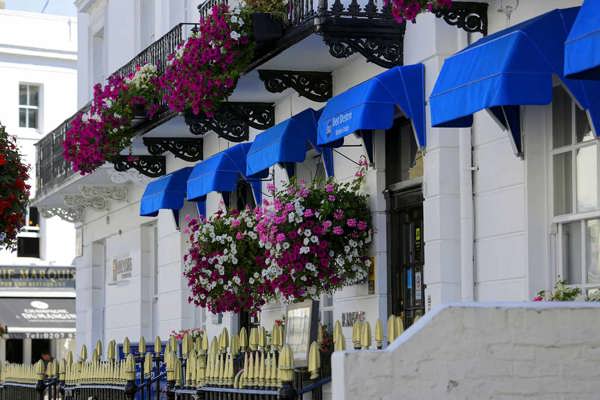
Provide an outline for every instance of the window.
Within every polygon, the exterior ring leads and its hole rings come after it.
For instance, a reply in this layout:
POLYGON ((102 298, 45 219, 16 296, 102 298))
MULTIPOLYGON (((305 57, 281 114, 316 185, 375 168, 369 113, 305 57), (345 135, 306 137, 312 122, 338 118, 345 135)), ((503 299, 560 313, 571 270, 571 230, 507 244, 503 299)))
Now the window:
POLYGON ((19 127, 38 129, 39 127, 40 89, 40 85, 28 84, 19 84, 19 127))
POLYGON ((105 30, 101 29, 94 34, 92 38, 92 50, 91 55, 92 77, 95 83, 102 83, 105 77, 104 36, 104 31, 105 30))
POLYGON ((579 108, 564 89, 557 87, 554 92, 552 119, 553 130, 552 135, 552 152, 551 156, 553 192, 553 221, 557 228, 557 255, 558 273, 568 284, 581 287, 585 291, 596 290, 600 285, 600 200, 599 167, 598 163, 600 147, 594 136, 585 111, 579 108))
POLYGON ((246 209, 246 206, 253 208, 256 206, 251 184, 241 178, 238 182, 236 192, 226 193, 228 192, 223 192, 222 194, 224 202, 227 208, 232 208, 240 210, 246 209))
POLYGON ((39 237, 35 236, 17 236, 17 257, 40 258, 40 241, 39 237))
POLYGON ((39 231, 40 224, 39 217, 39 213, 37 208, 35 207, 29 207, 26 213, 25 218, 25 222, 23 228, 24 231, 39 231))
POLYGON ((154 35, 155 21, 155 0, 144 0, 140 2, 140 25, 141 48, 145 48, 151 44, 155 39, 154 35))
POLYGON ((422 175, 422 172, 418 172, 419 168, 418 162, 417 151, 418 150, 411 124, 409 120, 402 118, 396 120, 394 126, 385 134, 385 148, 386 154, 385 158, 386 164, 385 168, 386 174, 386 187, 407 180, 413 179, 422 175))

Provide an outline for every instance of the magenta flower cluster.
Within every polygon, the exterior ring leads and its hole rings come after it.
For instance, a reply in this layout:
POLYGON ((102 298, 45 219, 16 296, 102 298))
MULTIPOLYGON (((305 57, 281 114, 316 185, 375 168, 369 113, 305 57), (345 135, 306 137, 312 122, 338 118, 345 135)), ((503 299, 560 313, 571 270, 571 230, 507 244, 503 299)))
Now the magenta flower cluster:
POLYGON ((253 47, 246 32, 246 25, 241 17, 230 14, 226 4, 214 6, 209 17, 200 21, 198 32, 191 37, 179 48, 177 52, 169 56, 164 74, 160 80, 160 85, 163 90, 165 100, 171 110, 176 112, 191 111, 195 116, 201 113, 211 117, 219 103, 227 98, 234 89, 238 78, 250 62, 253 52, 253 47))
POLYGON ((190 219, 187 230, 190 247, 185 257, 185 275, 192 292, 190 302, 216 312, 247 310, 254 314, 268 301, 277 298, 287 302, 297 302, 309 299, 317 299, 322 293, 331 293, 342 287, 365 281, 371 262, 367 255, 373 233, 367 195, 359 193, 364 178, 366 166, 364 159, 353 181, 341 183, 332 181, 308 186, 301 182, 292 182, 277 192, 272 184, 268 188, 273 196, 273 201, 266 201, 254 210, 232 211, 226 215, 222 210, 207 220, 190 219))
POLYGON ((267 202, 263 215, 257 226, 260 244, 265 252, 265 268, 263 274, 269 293, 287 302, 295 302, 311 299, 318 299, 321 294, 334 292, 342 287, 358 283, 366 280, 371 262, 367 255, 373 233, 367 195, 360 192, 367 166, 364 158, 354 180, 342 183, 331 180, 325 184, 315 183, 309 187, 302 182, 293 181, 280 191, 273 192, 274 198, 272 203, 267 202))
POLYGON ((386 5, 391 5, 392 14, 396 21, 402 23, 406 21, 410 21, 414 22, 418 14, 425 11, 431 11, 435 8, 449 8, 452 4, 452 0, 385 0, 386 5))
POLYGON ((198 32, 194 34, 173 54, 169 55, 164 74, 159 77, 155 65, 140 66, 135 73, 127 77, 111 76, 105 86, 97 84, 94 88, 94 96, 89 111, 77 115, 70 124, 63 145, 64 155, 75 171, 85 174, 91 173, 106 161, 109 161, 130 144, 133 136, 132 120, 141 111, 150 120, 155 115, 163 100, 173 112, 189 110, 196 115, 202 113, 210 117, 220 102, 226 99, 233 90, 240 75, 251 61, 253 54, 253 47, 246 32, 248 27, 240 16, 230 14, 227 5, 215 5, 207 19, 201 19, 198 32))
POLYGON ((125 116, 115 112, 110 112, 111 106, 116 103, 121 93, 127 89, 123 78, 118 76, 108 78, 108 83, 103 87, 99 84, 94 85, 94 96, 88 111, 77 114, 70 123, 63 144, 63 153, 66 160, 70 162, 74 171, 79 172, 83 175, 92 172, 106 161, 106 157, 119 151, 118 141, 112 140, 109 132, 115 133, 126 123, 125 116))
POLYGON ((149 64, 137 67, 135 72, 126 77, 116 76, 109 77, 105 85, 96 84, 94 88, 93 99, 87 111, 78 113, 70 123, 63 142, 63 154, 66 160, 70 162, 73 170, 83 175, 90 173, 107 161, 109 161, 123 149, 131 144, 133 133, 131 129, 132 120, 137 115, 137 110, 141 109, 147 118, 153 118, 158 109, 159 99, 157 88, 157 71, 155 66, 149 64))

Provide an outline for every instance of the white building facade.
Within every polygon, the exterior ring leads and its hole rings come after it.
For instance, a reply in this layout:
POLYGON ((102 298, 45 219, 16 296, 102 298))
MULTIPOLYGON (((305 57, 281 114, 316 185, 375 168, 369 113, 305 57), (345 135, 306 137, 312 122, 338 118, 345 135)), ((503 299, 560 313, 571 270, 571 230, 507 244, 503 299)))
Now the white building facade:
MULTIPOLYGON (((473 128, 432 128, 428 101, 426 108, 426 147, 418 153, 411 124, 400 117, 390 130, 374 132, 372 161, 365 189, 369 194, 376 233, 371 251, 376 264, 368 282, 344 289, 321 301, 321 321, 330 326, 333 320, 347 320, 345 336, 349 339, 352 319, 386 320, 389 314, 404 314, 407 324, 437 305, 460 301, 527 301, 559 280, 591 290, 599 283, 597 254, 600 245, 597 144, 586 118, 566 92, 562 92, 557 81, 553 104, 522 107, 524 157, 515 156, 511 136, 485 112, 476 113, 473 128)), ((237 315, 216 316, 188 304, 188 289, 182 274, 186 243, 170 212, 164 211, 157 217, 139 217, 140 200, 150 179, 134 169, 119 172, 109 163, 86 177, 71 175, 50 184, 37 203, 77 222, 81 246, 77 263, 77 342, 92 347, 96 340, 166 336, 172 331, 195 327, 207 329, 212 336, 224 326, 234 330, 240 325, 237 315)), ((90 100, 92 86, 126 64, 147 47, 182 23, 198 22, 197 1, 139 0, 78 0, 78 31, 79 49, 78 103, 81 108, 90 100)), ((257 70, 313 71, 330 74, 333 97, 387 70, 357 52, 345 57, 335 58, 321 36, 314 31, 261 60, 255 68, 242 77, 230 101, 273 103, 274 123, 279 123, 311 107, 317 110, 326 103, 306 99, 290 88, 278 93, 270 93, 258 77, 257 70)), ((404 65, 423 63, 425 69, 424 98, 429 99, 445 59, 482 37, 482 32, 469 33, 431 14, 422 14, 414 24, 408 23, 401 48, 404 65)), ((479 27, 489 35, 557 8, 580 6, 582 1, 492 0, 471 5, 479 27)), ((140 134, 132 148, 137 155, 150 156, 142 139, 172 138, 199 139, 191 134, 182 116, 176 116, 140 134)), ((344 146, 334 151, 335 179, 346 180, 353 176, 357 159, 366 154, 359 137, 347 136, 344 146)), ((203 160, 235 145, 213 131, 202 136, 203 160)), ((262 311, 260 323, 268 327, 285 314, 285 305, 269 304, 262 311)), ((298 166, 298 176, 310 179, 321 173, 319 158, 309 157, 298 166)), ((165 174, 193 164, 166 152, 161 155, 165 174)), ((223 197, 218 193, 208 194, 207 213, 216 211, 223 197)), ((276 166, 271 172, 276 182, 286 179, 284 170, 276 166)), ((195 205, 187 202, 180 215, 195 214, 195 205)), ((250 142, 261 130, 252 128, 249 137, 250 142)), ((181 36, 190 28, 183 25, 181 36)))
MULTIPOLYGON (((77 20, 69 17, 5 10, 2 3, 0 14, 0 122, 5 126, 8 133, 15 136, 25 162, 30 165, 30 178, 27 183, 31 186, 31 196, 35 197, 37 188, 37 174, 35 145, 44 135, 76 110, 77 66, 77 20)), ((39 301, 64 298, 73 303, 75 294, 73 271, 70 267, 75 256, 75 231, 73 225, 56 217, 51 218, 32 203, 28 209, 26 225, 18 236, 18 244, 16 252, 0 251, 0 268, 3 272, 0 300, 5 307, 0 315, 0 320, 9 325, 7 334, 0 342, 0 360, 32 362, 39 359, 41 349, 49 350, 53 354, 63 354, 62 347, 70 345, 74 336, 74 327, 53 332, 37 327, 27 328, 27 323, 19 329, 11 324, 16 321, 11 313, 24 310, 8 306, 13 302, 21 304, 24 300, 39 301)))

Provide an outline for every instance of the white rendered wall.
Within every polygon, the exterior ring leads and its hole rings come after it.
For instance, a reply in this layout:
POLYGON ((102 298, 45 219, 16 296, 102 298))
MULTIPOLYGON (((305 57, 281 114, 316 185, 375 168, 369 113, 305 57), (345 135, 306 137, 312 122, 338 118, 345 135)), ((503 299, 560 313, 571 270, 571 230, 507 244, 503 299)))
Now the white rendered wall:
POLYGON ((409 400, 434 399, 596 399, 600 386, 599 373, 600 359, 597 349, 600 345, 599 329, 600 305, 587 303, 466 303, 439 307, 417 322, 384 351, 350 351, 333 353, 333 400, 370 399, 375 400, 400 398, 409 400))
MULTIPOLYGON (((0 94, 0 121, 6 128, 9 134, 16 136, 25 162, 30 165, 31 198, 35 197, 35 143, 74 112, 76 108, 76 95, 77 73, 76 68, 77 52, 77 21, 73 18, 17 11, 0 10, 0 94), (38 129, 19 128, 19 83, 27 83, 40 85, 40 111, 38 122, 38 129)), ((71 265, 74 256, 75 238, 73 225, 55 217, 50 219, 40 218, 40 259, 28 258, 17 258, 15 253, 0 251, 0 262, 4 264, 71 265)))
MULTIPOLYGON (((533 147, 535 136, 548 134, 542 113, 525 108, 526 162, 516 158, 511 149, 509 137, 483 112, 476 114, 473 135, 475 239, 474 246, 475 300, 522 300, 530 298, 532 293, 551 284, 546 243, 547 223, 545 212, 538 212, 537 185, 543 190, 545 161, 537 161, 533 147)), ((427 145, 424 168, 425 275, 427 308, 461 299, 461 234, 460 230, 458 129, 431 129, 429 111, 427 107, 427 145)), ((120 230, 131 239, 130 252, 140 253, 142 225, 152 221, 157 222, 159 284, 155 320, 151 332, 164 336, 174 329, 201 326, 204 316, 187 303, 188 289, 182 274, 182 256, 185 251, 185 238, 176 230, 170 212, 163 212, 156 218, 138 218, 139 201, 144 187, 131 185, 127 204, 115 204, 108 213, 89 213, 84 224, 84 261, 90 266, 89 255, 93 241, 106 241, 107 261, 117 254, 111 250, 110 239, 120 230), (104 221, 110 216, 110 228, 104 221)), ((351 287, 334 294, 334 319, 339 319, 344 311, 364 311, 368 320, 387 319, 387 249, 385 203, 382 193, 385 182, 385 158, 382 136, 375 135, 374 167, 369 173, 365 190, 370 193, 376 232, 372 253, 376 258, 376 292, 369 296, 366 284, 351 287)), ((466 44, 467 34, 426 13, 418 17, 416 24, 408 24, 405 42, 405 64, 424 63, 426 68, 426 97, 431 93, 444 59, 460 50, 466 44)), ((138 50, 136 7, 113 1, 97 1, 89 7, 89 17, 82 18, 89 26, 79 28, 80 39, 89 35, 91 27, 105 24, 109 72, 132 58, 138 50), (129 27, 113 27, 128 20, 129 27)), ((95 282, 84 289, 110 291, 112 298, 107 304, 116 310, 125 309, 131 314, 130 326, 111 321, 108 313, 106 326, 96 331, 91 321, 80 328, 90 344, 97 336, 114 335, 118 341, 126 334, 135 337, 150 328, 141 321, 145 298, 138 303, 131 300, 129 289, 142 297, 144 266, 138 260, 138 282, 125 287, 107 288, 95 282)), ((334 96, 382 71, 382 69, 355 55, 342 67, 333 72, 334 96)), ((195 4, 187 3, 182 8, 164 0, 156 0, 156 37, 178 22, 182 15, 195 15, 195 4)), ((523 0, 509 22, 515 23, 552 9, 581 3, 576 1, 547 1, 523 0)), ((294 94, 283 98, 275 105, 276 123, 311 106, 318 108, 321 104, 313 103, 294 94)), ((234 145, 210 133, 204 141, 204 153, 207 157, 234 145)), ((356 166, 338 154, 334 154, 336 177, 343 180, 351 177, 356 166)), ((263 325, 270 327, 273 320, 281 318, 284 308, 277 304, 267 306, 263 316, 263 325)), ((490 32, 506 27, 506 16, 496 12, 493 3, 489 11, 490 32)), ((235 319, 227 314, 218 326, 209 314, 205 325, 212 335, 224 326, 235 328, 235 319)), ((81 61, 80 93, 89 91, 89 66, 81 61)), ((221 200, 220 194, 210 193, 207 202, 207 213, 215 212, 221 200)), ((338 149, 345 155, 356 160, 364 153, 358 146, 338 149)), ((168 158, 168 172, 190 164, 168 158)), ((281 170, 276 168, 276 181, 286 180, 281 170)), ((348 144, 361 144, 355 136, 345 139, 348 144)), ((187 205, 182 215, 194 212, 192 205, 187 205)), ((82 60, 86 50, 80 50, 82 60)))

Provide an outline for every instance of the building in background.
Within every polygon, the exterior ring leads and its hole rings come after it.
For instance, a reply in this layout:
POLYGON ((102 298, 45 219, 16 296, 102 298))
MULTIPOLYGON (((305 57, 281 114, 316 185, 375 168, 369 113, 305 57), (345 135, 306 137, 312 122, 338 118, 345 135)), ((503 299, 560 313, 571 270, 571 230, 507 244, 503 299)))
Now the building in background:
MULTIPOLYGON (((75 230, 72 223, 51 215, 32 204, 28 209, 26 225, 19 235, 16 252, 0 251, 0 324, 7 325, 8 333, 0 341, 0 360, 32 362, 38 359, 43 350, 55 355, 63 354, 62 349, 72 347, 75 328, 74 306, 75 296, 73 260, 75 256, 75 230), (58 318, 66 323, 57 323, 58 318)), ((17 140, 25 161, 31 166, 30 175, 31 195, 35 196, 37 188, 36 144, 45 134, 72 114, 76 108, 77 62, 77 22, 75 18, 3 9, 3 1, 0 6, 0 104, 0 121, 17 140)))
MULTIPOLYGON (((554 104, 536 107, 523 106, 523 157, 515 156, 513 140, 488 113, 477 113, 472 129, 432 128, 428 104, 425 109, 425 132, 414 131, 417 124, 398 110, 390 127, 362 137, 351 135, 333 153, 333 174, 342 181, 352 177, 360 156, 368 156, 372 165, 366 180, 376 232, 372 248, 374 266, 369 281, 321 298, 320 320, 331 327, 332 320, 343 320, 345 337, 350 339, 354 319, 386 320, 389 314, 403 314, 406 326, 435 306, 460 301, 526 301, 564 277, 569 284, 593 291, 598 284, 596 258, 600 244, 596 218, 600 207, 597 194, 597 141, 591 141, 586 115, 557 83, 554 104), (572 167, 565 177, 561 161, 572 167), (364 137, 373 138, 366 147, 364 137)), ((84 178, 71 172, 52 143, 64 133, 65 123, 59 126, 38 145, 53 155, 38 158, 42 186, 35 203, 77 223, 80 238, 77 262, 77 332, 80 343, 92 347, 96 340, 165 336, 173 330, 195 327, 206 328, 212 337, 225 325, 232 331, 245 324, 260 323, 269 327, 287 311, 283 304, 268 304, 257 322, 231 315, 212 315, 187 303, 188 289, 182 274, 186 241, 169 211, 154 217, 140 217, 140 202, 149 179, 187 167, 233 147, 240 139, 172 114, 154 126, 141 126, 130 151, 139 158, 129 159, 126 150, 115 165, 108 163, 84 178), (185 143, 183 150, 173 144, 185 143)), ((226 126, 249 128, 248 141, 273 124, 285 121, 308 108, 321 109, 332 98, 396 65, 424 64, 421 92, 429 99, 445 59, 482 37, 559 8, 582 5, 580 0, 522 0, 508 12, 497 0, 485 2, 468 2, 458 21, 425 13, 403 30, 381 16, 376 32, 348 10, 346 31, 326 30, 327 21, 314 21, 314 13, 292 16, 286 38, 275 45, 240 81, 229 101, 251 103, 267 114, 265 120, 218 121, 226 126), (282 90, 268 90, 265 80, 282 90), (363 40, 348 41, 349 32, 363 40), (316 32, 312 22, 325 24, 316 32), (311 81, 317 76, 328 84, 311 81)), ((92 86, 116 71, 129 73, 144 59, 165 63, 161 55, 174 51, 174 43, 183 41, 199 17, 195 1, 157 0, 123 2, 115 0, 78 0, 78 28, 79 48, 78 105, 83 108, 92 96, 92 86)), ((296 175, 309 181, 325 174, 321 157, 309 152, 305 161, 296 164, 296 175)), ((241 183, 229 201, 242 206, 253 202, 241 183)), ((216 211, 224 195, 213 191, 207 195, 207 213, 216 211)), ((285 168, 271 167, 269 177, 279 185, 287 179, 285 168)), ((187 201, 179 216, 196 213, 196 205, 187 201)), ((213 2, 208 0, 199 10, 206 14, 213 2)))

